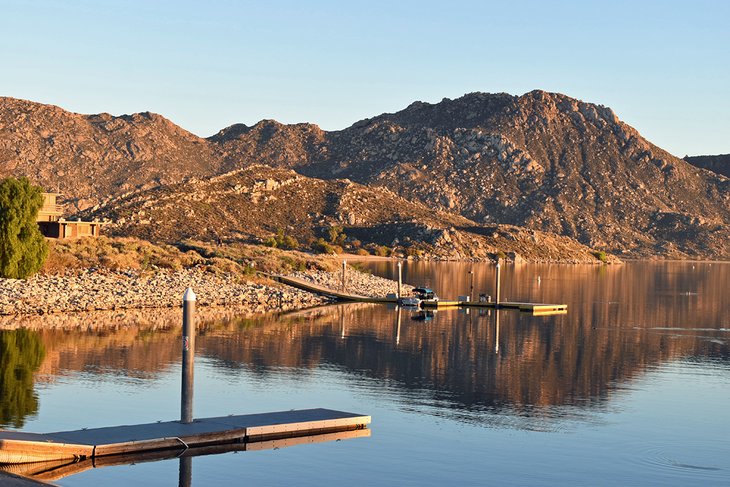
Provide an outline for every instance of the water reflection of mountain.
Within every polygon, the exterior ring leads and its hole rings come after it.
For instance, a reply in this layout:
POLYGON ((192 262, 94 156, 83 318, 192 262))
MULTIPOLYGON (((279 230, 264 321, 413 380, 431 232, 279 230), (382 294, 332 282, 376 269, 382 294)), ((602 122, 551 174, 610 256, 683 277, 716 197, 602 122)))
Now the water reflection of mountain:
MULTIPOLYGON (((519 283, 542 301, 561 301, 555 296, 564 295, 570 307, 568 316, 534 317, 511 311, 501 311, 498 336, 494 315, 465 314, 454 311, 440 311, 433 320, 415 321, 407 311, 399 314, 378 305, 346 305, 315 309, 284 316, 270 315, 259 318, 215 320, 201 323, 197 341, 198 354, 228 372, 244 369, 263 376, 286 369, 292 374, 306 374, 320 366, 334 366, 350 374, 375 378, 408 401, 416 399, 439 408, 484 409, 531 415, 538 408, 556 406, 587 406, 601 404, 616 390, 651 367, 682 358, 729 362, 728 301, 720 292, 730 266, 689 278, 670 267, 657 272, 627 274, 625 269, 578 268, 589 276, 566 276, 565 268, 558 271, 531 266, 541 272, 541 284, 534 282, 535 275, 523 272, 519 283)), ((41 330, 35 335, 47 352, 38 369, 44 380, 81 370, 87 373, 131 376, 147 381, 180 362, 179 326, 119 326, 89 330, 81 324, 78 330, 41 330)), ((15 365, 5 365, 3 371, 15 370, 15 365)), ((4 382, 1 397, 9 395, 4 382)), ((0 363, 12 355, 3 353, 0 363)), ((35 368, 29 361, 26 371, 35 368)))
MULTIPOLYGON (((201 328, 197 342, 198 354, 209 357, 221 367, 233 370, 243 368, 265 375, 271 370, 286 367, 303 373, 322 364, 332 364, 354 373, 397 382, 406 388, 432 391, 462 405, 523 407, 572 404, 585 405, 608 397, 614 386, 639 374, 648 366, 685 356, 705 357, 728 356, 727 344, 709 337, 712 333, 680 335, 618 326, 609 319, 597 327, 577 313, 577 321, 566 316, 540 318, 507 311, 500 312, 499 352, 495 351, 497 339, 494 316, 466 315, 453 311, 439 313, 436 319, 425 323, 411 320, 407 312, 401 311, 400 330, 396 313, 381 306, 342 305, 303 312, 291 317, 209 323, 201 328)), ((57 369, 120 373, 142 378, 150 377, 179 361, 179 329, 173 328, 153 331, 127 328, 105 333, 55 336, 58 332, 41 332, 57 369)))
POLYGON ((437 319, 427 323, 412 321, 402 311, 399 331, 397 314, 382 307, 340 306, 328 308, 329 314, 318 314, 294 323, 287 322, 249 329, 245 333, 209 334, 198 342, 208 356, 215 357, 226 367, 253 367, 262 373, 273 367, 311 368, 322 363, 335 364, 351 372, 396 382, 409 389, 429 390, 462 406, 510 407, 514 408, 561 405, 587 405, 606 398, 616 386, 644 371, 647 366, 686 356, 702 357, 727 355, 727 344, 696 335, 678 336, 659 333, 649 330, 610 326, 594 328, 591 322, 576 323, 564 316, 547 318, 533 317, 509 311, 500 312, 499 352, 497 348, 496 324, 493 316, 466 315, 453 311, 439 313, 437 319))

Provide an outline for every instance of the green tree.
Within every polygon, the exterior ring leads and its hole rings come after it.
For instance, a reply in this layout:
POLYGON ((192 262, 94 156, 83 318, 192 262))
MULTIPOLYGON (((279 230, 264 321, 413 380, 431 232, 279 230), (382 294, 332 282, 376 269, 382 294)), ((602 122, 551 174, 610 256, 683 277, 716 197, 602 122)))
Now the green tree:
POLYGON ((32 185, 28 179, 24 177, 17 179, 11 177, 0 181, 0 277, 24 279, 39 271, 48 254, 48 247, 36 221, 38 212, 42 206, 43 200, 41 188, 32 185))

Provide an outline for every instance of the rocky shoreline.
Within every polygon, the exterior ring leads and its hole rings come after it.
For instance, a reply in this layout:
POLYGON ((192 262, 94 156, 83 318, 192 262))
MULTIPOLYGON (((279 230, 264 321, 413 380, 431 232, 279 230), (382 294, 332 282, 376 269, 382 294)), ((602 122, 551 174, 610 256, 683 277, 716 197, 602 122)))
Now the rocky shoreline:
MULTIPOLYGON (((211 273, 197 268, 176 271, 160 270, 150 274, 128 271, 112 271, 101 269, 87 269, 76 274, 60 276, 38 275, 26 280, 0 279, 0 328, 13 327, 21 317, 34 316, 42 321, 63 323, 65 319, 54 316, 72 313, 106 311, 110 320, 114 316, 128 315, 135 310, 156 309, 161 314, 166 309, 179 308, 185 288, 190 287, 196 292, 198 309, 207 316, 215 316, 222 311, 244 314, 295 310, 326 304, 328 299, 311 293, 283 285, 242 280, 239 276, 229 273, 211 273)), ((348 273, 348 289, 357 294, 383 296, 396 290, 396 282, 349 268, 348 273)), ((296 276, 329 287, 338 288, 341 282, 339 272, 312 271, 295 273, 296 276)), ((140 320, 149 321, 157 312, 140 314, 140 320)))

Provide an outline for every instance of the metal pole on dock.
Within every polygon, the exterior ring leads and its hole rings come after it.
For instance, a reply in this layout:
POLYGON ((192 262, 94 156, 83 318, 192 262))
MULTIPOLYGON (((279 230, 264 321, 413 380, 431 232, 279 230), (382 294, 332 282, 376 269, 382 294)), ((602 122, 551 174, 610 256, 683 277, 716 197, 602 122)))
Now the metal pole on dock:
POLYGON ((500 277, 501 267, 499 261, 496 265, 496 272, 495 295, 495 308, 499 308, 500 296, 500 277))
POLYGON ((193 419, 193 394, 194 372, 195 336, 195 310, 196 296, 191 287, 186 289, 183 298, 183 317, 182 340, 182 378, 181 401, 181 423, 192 423, 193 419))
POLYGON ((345 293, 346 291, 346 260, 342 260, 342 292, 345 293))
POLYGON ((398 271, 398 281, 397 294, 397 298, 400 299, 401 298, 402 278, 402 263, 398 261, 397 265, 398 271))

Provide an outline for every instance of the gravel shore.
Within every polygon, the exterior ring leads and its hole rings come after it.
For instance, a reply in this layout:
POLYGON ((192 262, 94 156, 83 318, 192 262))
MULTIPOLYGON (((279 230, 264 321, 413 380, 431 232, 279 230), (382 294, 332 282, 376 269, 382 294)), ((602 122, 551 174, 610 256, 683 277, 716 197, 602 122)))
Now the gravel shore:
MULTIPOLYGON (((202 308, 220 308, 235 309, 237 313, 253 313, 302 309, 327 303, 329 299, 284 285, 246 282, 232 274, 216 274, 195 269, 177 271, 161 270, 151 274, 89 269, 76 275, 60 276, 38 275, 26 280, 0 279, 0 327, 9 326, 18 315, 48 315, 105 310, 117 311, 153 308, 179 308, 185 288, 192 287, 197 296, 197 307, 202 308)), ((395 292, 396 284, 392 281, 350 269, 348 273, 348 289, 358 294, 380 296, 395 292)), ((307 273, 296 273, 296 276, 336 289, 340 284, 340 274, 314 271, 307 273)))

